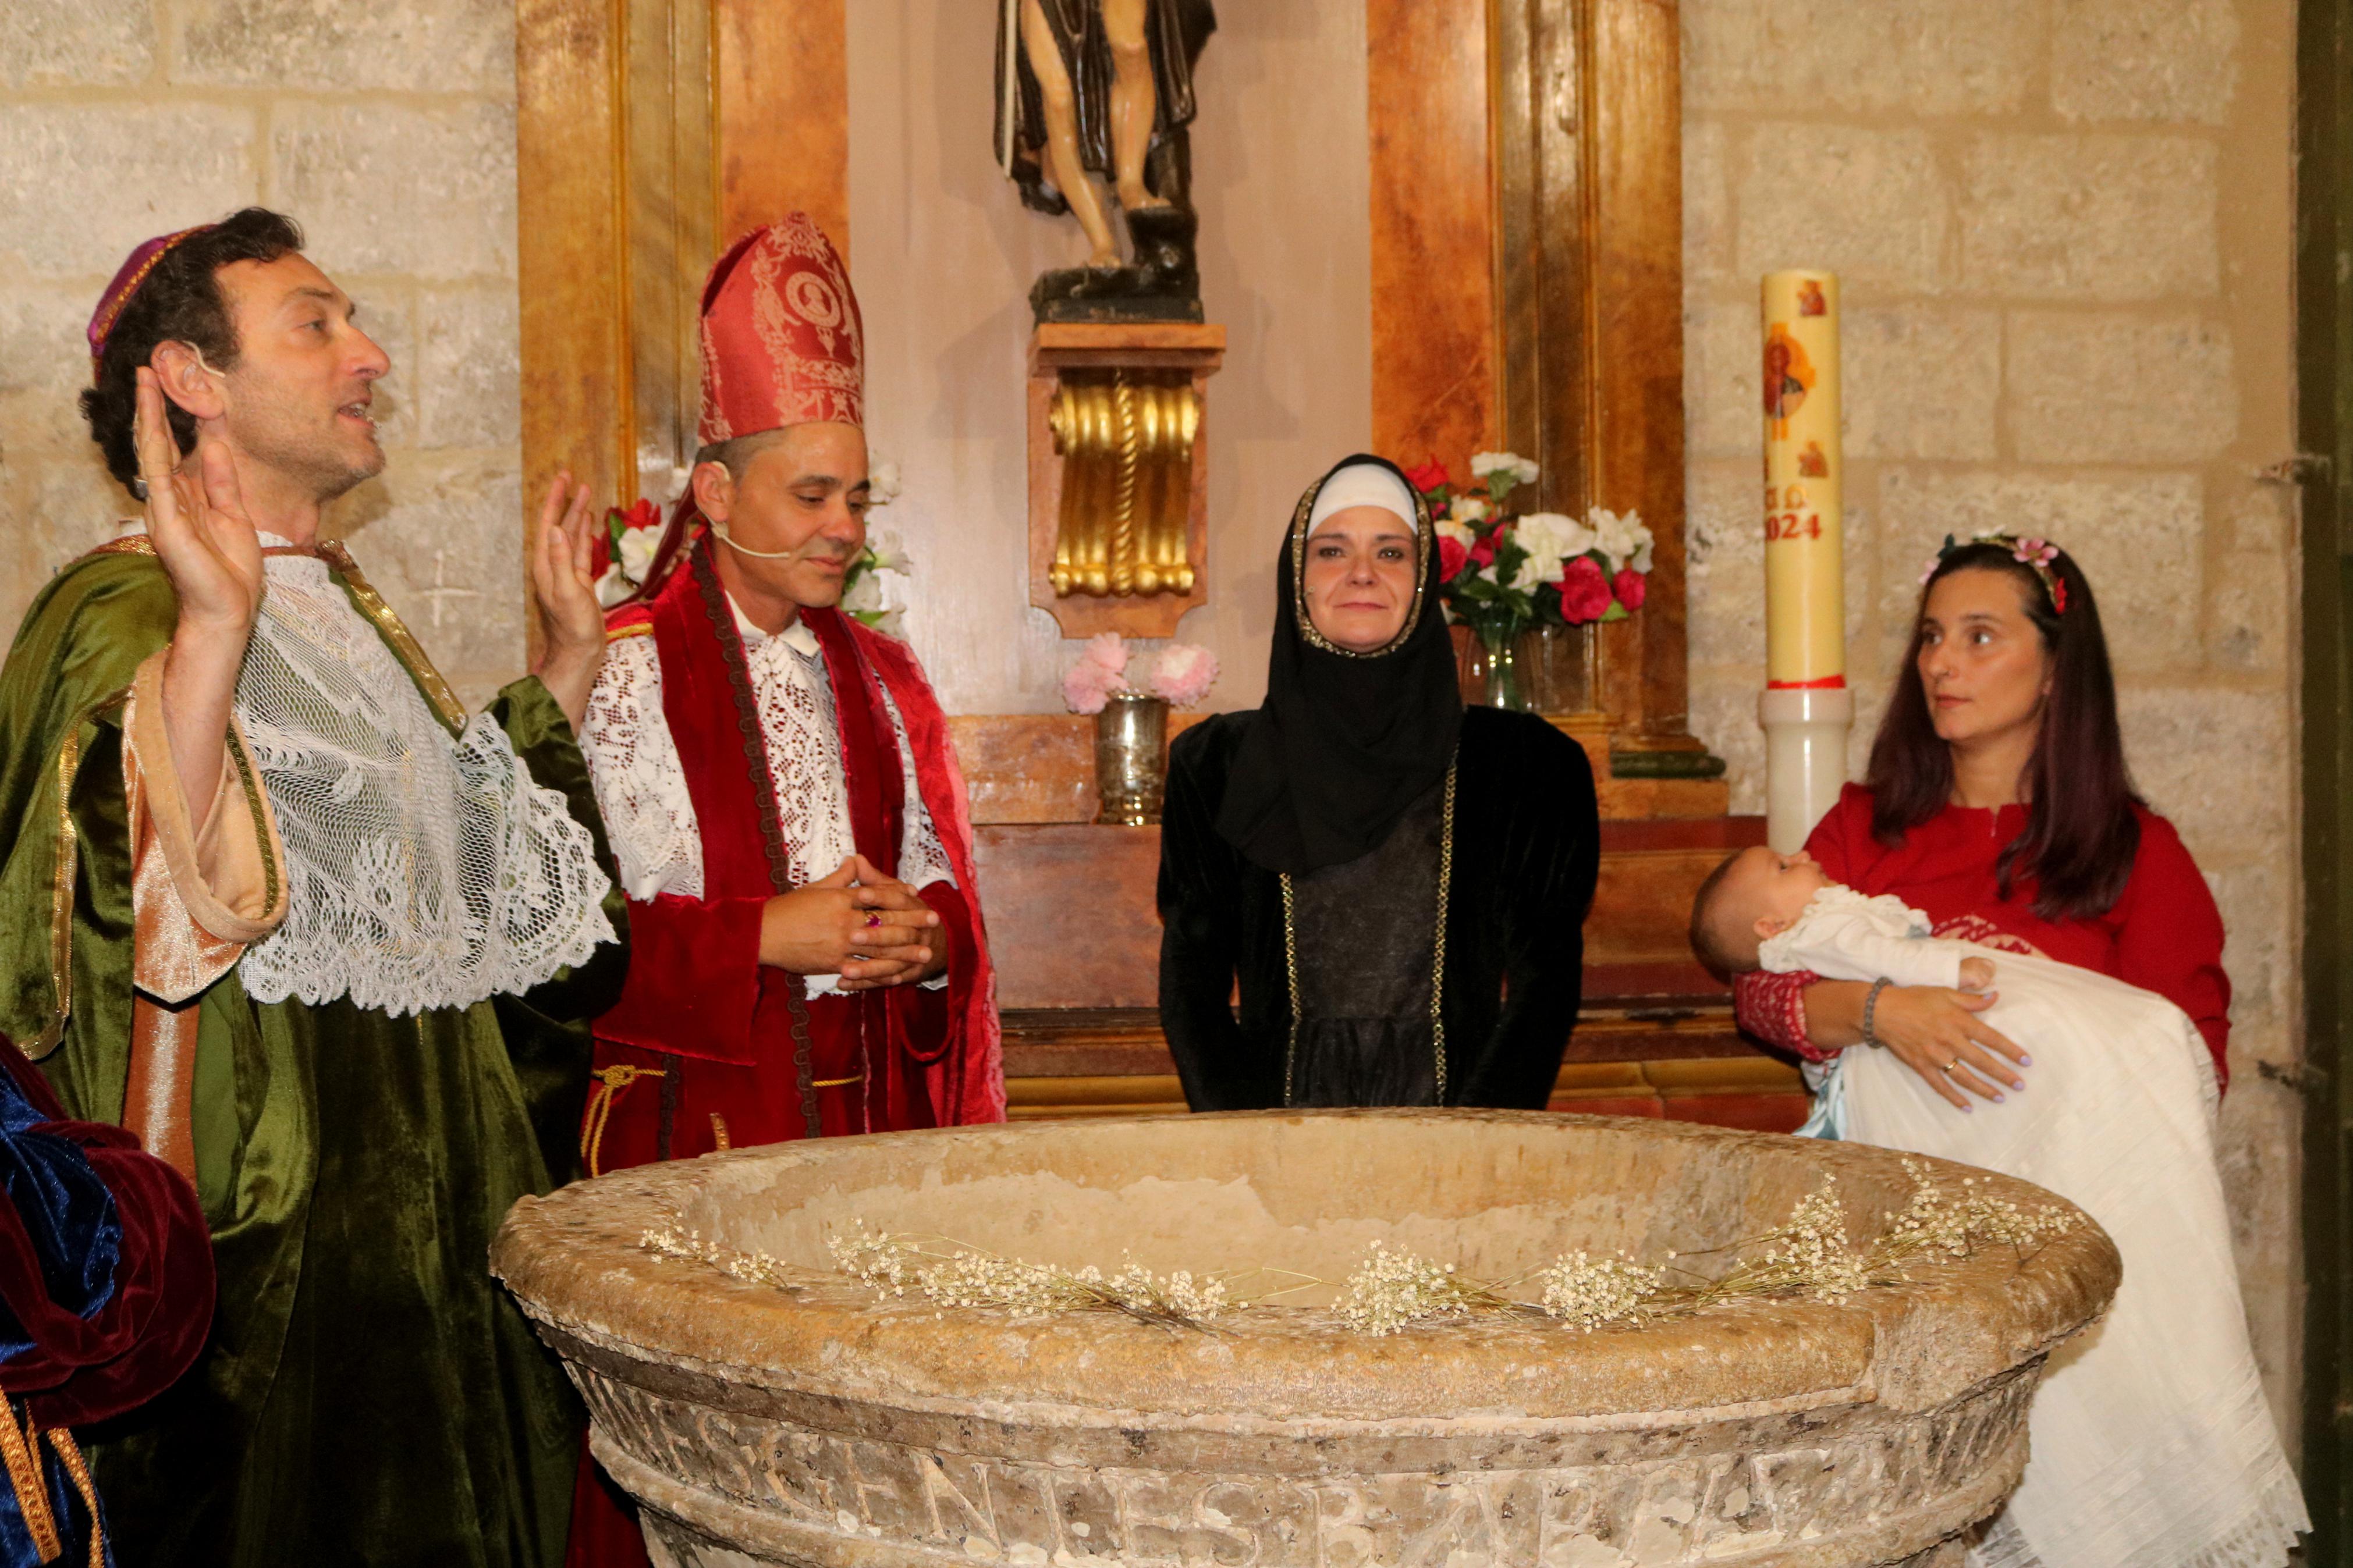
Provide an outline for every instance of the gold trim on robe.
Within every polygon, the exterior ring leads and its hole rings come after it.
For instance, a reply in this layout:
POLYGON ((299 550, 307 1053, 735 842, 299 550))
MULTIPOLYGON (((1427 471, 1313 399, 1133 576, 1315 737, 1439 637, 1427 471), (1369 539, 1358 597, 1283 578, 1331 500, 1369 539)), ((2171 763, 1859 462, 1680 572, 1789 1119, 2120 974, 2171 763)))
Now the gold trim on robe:
POLYGON ((122 764, 128 834, 132 847, 133 1018, 122 1123, 143 1146, 195 1179, 192 1099, 201 994, 233 967, 248 945, 274 931, 286 913, 288 890, 281 870, 283 850, 268 801, 233 715, 225 737, 225 763, 202 821, 195 821, 176 771, 164 725, 162 683, 168 647, 142 662, 123 717, 122 764))

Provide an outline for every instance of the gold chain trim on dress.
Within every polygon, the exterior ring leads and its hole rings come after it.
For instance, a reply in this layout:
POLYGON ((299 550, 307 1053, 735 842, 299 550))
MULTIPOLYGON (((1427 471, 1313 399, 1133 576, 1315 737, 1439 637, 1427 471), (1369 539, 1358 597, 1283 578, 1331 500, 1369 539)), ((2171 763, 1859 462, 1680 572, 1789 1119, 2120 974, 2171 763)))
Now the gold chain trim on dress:
POLYGON ((47 1563, 61 1554, 62 1542, 48 1496, 47 1481, 40 1460, 40 1436, 27 1409, 23 1427, 18 1426, 13 1402, 0 1411, 0 1449, 22 1521, 42 1563, 47 1563))
POLYGON ((106 1568, 105 1540, 95 1486, 79 1446, 69 1431, 58 1427, 48 1432, 47 1436, 83 1500, 91 1522, 87 1568, 106 1568))
MULTIPOLYGON (((1451 763, 1444 786, 1430 1008, 1435 1057, 1435 1104, 1444 1106, 1449 1082, 1442 1005, 1457 766, 1451 763)), ((1293 885, 1291 873, 1281 873, 1285 959, 1290 1008, 1289 1032, 1285 1054, 1282 1105, 1289 1107, 1293 1102, 1296 1045, 1302 1011, 1295 934, 1293 885)))

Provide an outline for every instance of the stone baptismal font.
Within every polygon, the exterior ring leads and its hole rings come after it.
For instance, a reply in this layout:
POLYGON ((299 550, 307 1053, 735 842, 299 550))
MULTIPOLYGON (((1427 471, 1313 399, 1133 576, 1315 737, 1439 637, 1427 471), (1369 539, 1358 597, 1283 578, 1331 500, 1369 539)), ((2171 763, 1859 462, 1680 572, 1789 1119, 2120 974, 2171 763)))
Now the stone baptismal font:
POLYGON ((1647 1121, 1506 1112, 1338 1111, 1021 1124, 797 1142, 622 1172, 516 1205, 492 1261, 587 1397, 596 1458, 640 1502, 656 1563, 900 1568, 954 1563, 1429 1565, 1960 1565, 1959 1531, 1997 1510, 2026 1461, 2028 1405, 2050 1353, 2098 1316, 2120 1278, 2116 1250, 2089 1219, 2026 1184, 1869 1148, 1647 1121), (1821 1194, 1834 1194, 1857 1245, 1898 1229, 1921 1175, 1985 1205, 2047 1216, 2048 1233, 1923 1258, 1834 1300, 1800 1292, 1741 1295, 1591 1328, 1522 1305, 1366 1332, 1338 1292, 1376 1247, 1446 1265, 1529 1302, 1540 1270, 1567 1254, 1633 1260, 1705 1285, 1821 1194), (844 1238, 888 1234, 1061 1268, 1220 1274, 1241 1297, 1324 1280, 1186 1326, 1113 1310, 1025 1313, 875 1289, 836 1265, 844 1238))

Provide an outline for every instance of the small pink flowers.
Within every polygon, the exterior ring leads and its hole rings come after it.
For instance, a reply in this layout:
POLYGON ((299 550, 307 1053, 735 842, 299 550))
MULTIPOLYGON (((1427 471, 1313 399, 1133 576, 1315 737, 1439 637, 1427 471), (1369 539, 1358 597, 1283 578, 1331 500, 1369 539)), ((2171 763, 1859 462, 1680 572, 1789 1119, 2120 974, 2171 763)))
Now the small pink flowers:
POLYGON ((1176 707, 1188 707, 1203 700, 1218 675, 1218 663, 1213 652, 1198 645, 1169 644, 1159 651, 1149 678, 1140 685, 1129 676, 1130 651, 1119 633, 1103 633, 1090 639, 1060 683, 1066 706, 1076 714, 1100 714, 1113 696, 1147 696, 1159 698, 1176 707))
POLYGON ((1203 700, 1218 675, 1218 662, 1214 654, 1198 645, 1172 644, 1163 649, 1156 659, 1149 684, 1152 692, 1181 709, 1203 700))
POLYGON ((2057 547, 2042 539, 2029 538, 2016 542, 2012 553, 2015 560, 2026 564, 2047 568, 2054 565, 2060 553, 2057 547))

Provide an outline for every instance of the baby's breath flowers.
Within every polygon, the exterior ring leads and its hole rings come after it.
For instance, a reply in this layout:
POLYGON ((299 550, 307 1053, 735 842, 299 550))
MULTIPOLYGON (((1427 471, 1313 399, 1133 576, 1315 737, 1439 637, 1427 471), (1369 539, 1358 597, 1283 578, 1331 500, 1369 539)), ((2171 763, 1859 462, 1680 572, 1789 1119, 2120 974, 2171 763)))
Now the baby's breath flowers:
MULTIPOLYGON (((1661 1265, 1575 1250, 1516 1279, 1491 1283, 1387 1242, 1375 1242, 1342 1289, 1333 1313, 1350 1331, 1379 1338, 1421 1324, 1499 1313, 1553 1318, 1585 1331, 1695 1311, 1734 1300, 1769 1298, 1841 1302, 1868 1289, 1904 1282, 1909 1265, 1957 1261, 1989 1245, 2028 1249, 2072 1230, 2079 1216, 2053 1205, 2026 1207, 1978 1189, 1983 1177, 1962 1177, 1957 1189, 1939 1184, 1927 1163, 1905 1160, 1915 1187, 1907 1203, 1867 1247, 1855 1244, 1834 1176, 1799 1200, 1780 1227, 1717 1251, 1736 1254, 1732 1267, 1711 1280, 1669 1254, 1661 1265), (1525 1285, 1535 1289, 1534 1302, 1509 1293, 1525 1285)), ((868 1230, 861 1221, 852 1232, 829 1237, 828 1247, 840 1272, 887 1298, 918 1297, 943 1310, 996 1310, 1030 1318, 1073 1311, 1115 1311, 1168 1328, 1205 1328, 1216 1320, 1320 1281, 1290 1273, 1291 1286, 1247 1300, 1234 1293, 1235 1274, 1155 1273, 1132 1261, 1108 1274, 1092 1264, 1072 1269, 997 1255, 968 1246, 868 1230)), ((769 1254, 724 1247, 675 1224, 644 1233, 640 1245, 659 1255, 701 1262, 749 1283, 799 1289, 787 1266, 769 1254)))
POLYGON ((1393 1250, 1377 1241, 1350 1277, 1335 1312, 1348 1328, 1377 1338, 1394 1333, 1412 1324, 1436 1319, 1469 1316, 1474 1312, 1521 1308, 1482 1283, 1459 1274, 1454 1264, 1440 1265, 1405 1249, 1393 1250))
POLYGON ((1115 1310, 1168 1327, 1200 1327, 1233 1307, 1225 1279, 1180 1270, 1163 1277, 1132 1262, 1109 1275, 1091 1264, 1073 1271, 960 1247, 946 1254, 930 1250, 910 1237, 867 1231, 861 1222, 852 1234, 828 1238, 828 1248, 840 1270, 885 1296, 903 1297, 911 1290, 943 1308, 1006 1310, 1027 1317, 1092 1309, 1115 1310))
POLYGON ((1548 1316, 1567 1321, 1588 1332, 1611 1322, 1639 1321, 1663 1288, 1664 1268, 1640 1265, 1628 1257, 1593 1258, 1582 1250, 1565 1255, 1534 1277, 1542 1286, 1541 1305, 1548 1316))

